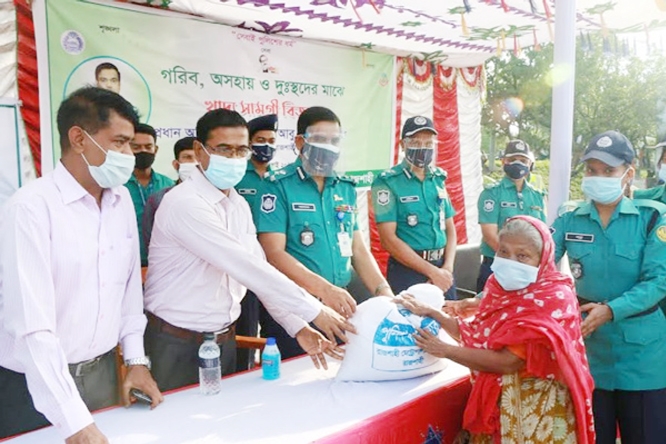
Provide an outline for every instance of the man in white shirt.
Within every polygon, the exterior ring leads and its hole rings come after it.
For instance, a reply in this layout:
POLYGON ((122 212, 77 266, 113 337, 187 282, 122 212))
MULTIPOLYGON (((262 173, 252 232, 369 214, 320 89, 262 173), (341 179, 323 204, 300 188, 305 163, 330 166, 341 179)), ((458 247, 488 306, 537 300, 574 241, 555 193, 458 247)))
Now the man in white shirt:
POLYGON ((121 389, 124 405, 130 404, 129 389, 136 388, 151 396, 153 408, 163 400, 148 369, 149 363, 143 350, 143 337, 146 321, 143 311, 137 229, 130 195, 122 185, 132 172, 134 161, 129 144, 139 117, 131 104, 114 92, 88 86, 76 91, 61 104, 57 119, 62 156, 54 171, 20 189, 6 204, 1 218, 0 241, 0 438, 52 423, 60 430, 67 444, 108 442, 94 423, 90 411, 117 404, 118 394, 115 348, 121 343, 128 370, 121 389))
POLYGON ((240 302, 249 287, 287 331, 313 359, 315 366, 326 365, 324 354, 339 359, 342 353, 335 343, 335 335, 345 340, 344 331, 353 331, 353 327, 341 316, 323 305, 278 271, 266 261, 257 239, 250 208, 233 187, 244 177, 250 152, 247 122, 237 112, 223 109, 207 112, 197 123, 197 141, 193 144, 199 166, 186 181, 176 187, 165 196, 157 212, 149 249, 149 266, 145 288, 145 304, 149 322, 145 338, 147 350, 153 361, 153 373, 160 389, 164 391, 196 383, 198 379, 198 350, 205 332, 214 332, 221 349, 222 374, 229 374, 235 370, 236 350, 234 324, 240 313, 240 302), (329 336, 329 341, 309 325, 311 321, 329 336))

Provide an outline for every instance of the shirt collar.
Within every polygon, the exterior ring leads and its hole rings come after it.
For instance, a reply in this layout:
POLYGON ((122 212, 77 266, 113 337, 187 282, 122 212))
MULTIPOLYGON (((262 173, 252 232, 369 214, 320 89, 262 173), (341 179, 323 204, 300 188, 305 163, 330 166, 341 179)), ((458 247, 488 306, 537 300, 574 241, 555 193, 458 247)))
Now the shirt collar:
MULTIPOLYGON (((84 187, 80 184, 60 161, 57 164, 54 170, 53 175, 54 181, 63 198, 63 203, 67 205, 83 198, 87 195, 92 197, 84 187)), ((103 190, 102 199, 107 201, 110 192, 112 199, 110 203, 114 206, 121 196, 120 191, 121 186, 103 190)))
POLYGON ((234 203, 239 199, 243 199, 236 192, 234 188, 230 188, 228 196, 212 184, 204 175, 198 167, 192 173, 191 178, 198 194, 211 204, 216 204, 222 201, 223 199, 228 198, 234 203))
MULTIPOLYGON (((403 174, 409 179, 413 178, 414 174, 411 170, 410 165, 405 158, 400 165, 402 169, 403 174)), ((434 166, 431 164, 424 168, 425 173, 425 177, 429 177, 434 175, 436 170, 434 166)))
MULTIPOLYGON (((134 183, 138 186, 142 186, 136 177, 134 172, 133 172, 128 182, 130 182, 134 183)), ((149 184, 149 185, 153 183, 155 179, 155 177, 154 170, 151 169, 149 184)))
MULTIPOLYGON (((293 164, 296 168, 296 173, 302 182, 312 177, 304 170, 301 157, 299 156, 293 164)), ((339 175, 335 171, 333 177, 326 177, 324 183, 328 184, 332 182, 336 184, 339 179, 339 175)))
MULTIPOLYGON (((619 203, 614 211, 614 214, 622 213, 625 214, 640 214, 637 208, 632 201, 632 200, 624 196, 619 203)), ((589 215, 593 213, 598 215, 598 211, 594 205, 591 201, 587 201, 581 204, 580 204, 576 213, 576 214, 581 215, 589 215)))

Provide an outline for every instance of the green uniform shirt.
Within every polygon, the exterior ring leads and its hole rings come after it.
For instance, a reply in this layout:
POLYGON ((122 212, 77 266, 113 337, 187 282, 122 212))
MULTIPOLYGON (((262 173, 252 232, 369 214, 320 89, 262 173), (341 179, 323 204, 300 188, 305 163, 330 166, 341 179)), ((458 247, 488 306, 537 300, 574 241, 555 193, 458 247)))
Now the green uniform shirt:
POLYGON ((633 196, 634 199, 647 199, 657 201, 666 204, 666 184, 662 184, 652 188, 646 189, 639 189, 634 191, 633 196))
POLYGON ((446 219, 453 217, 455 213, 445 187, 446 174, 441 168, 431 167, 426 170, 426 175, 423 181, 411 172, 408 163, 404 162, 384 172, 376 178, 372 185, 372 202, 377 223, 388 222, 396 222, 396 236, 415 250, 431 250, 444 248, 447 242, 446 231, 446 219))
POLYGON ((253 210, 254 220, 258 233, 274 232, 286 234, 286 251, 310 270, 337 286, 344 287, 348 285, 352 276, 351 257, 344 256, 339 241, 339 233, 347 233, 348 238, 353 238, 353 231, 358 230, 356 210, 356 193, 354 180, 338 176, 326 179, 323 191, 319 193, 316 182, 302 169, 300 157, 296 162, 274 172, 260 184, 253 210))
MULTIPOLYGON (((505 176, 501 181, 483 190, 479 197, 478 204, 478 216, 479 224, 496 224, 500 230, 507 219, 517 215, 528 215, 539 219, 545 222, 546 218, 544 207, 544 194, 536 189, 528 182, 524 181, 522 192, 518 192, 514 182, 505 176)), ((481 254, 490 257, 495 257, 495 252, 487 243, 481 242, 481 254)))
POLYGON ((640 317, 629 318, 657 305, 666 293, 666 218, 660 214, 666 212, 666 206, 646 200, 633 201, 625 197, 620 201, 606 228, 602 227, 596 207, 590 202, 579 203, 570 211, 559 216, 553 224, 553 237, 556 244, 556 262, 567 252, 578 296, 587 300, 607 303, 613 312, 614 319, 601 326, 585 340, 591 371, 596 387, 605 390, 649 390, 666 388, 666 319, 661 309, 640 317), (650 221, 656 214, 654 228, 648 232, 650 221))
MULTIPOLYGON (((243 178, 235 187, 236 191, 246 200, 251 208, 253 208, 256 198, 258 189, 263 179, 256 170, 254 164, 248 160, 246 173, 243 178)), ((267 173, 273 172, 270 166, 268 166, 267 173)))
POLYGON ((147 248, 144 244, 142 224, 145 205, 150 195, 165 188, 173 186, 175 182, 166 176, 158 173, 153 170, 151 173, 150 181, 145 188, 141 185, 133 173, 128 182, 124 186, 129 190, 135 209, 140 241, 140 246, 141 262, 142 266, 146 266, 148 259, 148 252, 147 248))

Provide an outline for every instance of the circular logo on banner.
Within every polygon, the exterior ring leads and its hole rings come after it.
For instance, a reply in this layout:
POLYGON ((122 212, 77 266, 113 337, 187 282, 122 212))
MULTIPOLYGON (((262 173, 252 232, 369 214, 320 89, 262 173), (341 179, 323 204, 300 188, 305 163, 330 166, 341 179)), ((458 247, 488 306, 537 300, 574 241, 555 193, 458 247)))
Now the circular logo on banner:
POLYGON ((82 34, 77 31, 73 30, 69 30, 64 32, 61 36, 61 45, 64 51, 69 54, 73 55, 77 55, 81 53, 85 48, 85 42, 83 38, 82 34))

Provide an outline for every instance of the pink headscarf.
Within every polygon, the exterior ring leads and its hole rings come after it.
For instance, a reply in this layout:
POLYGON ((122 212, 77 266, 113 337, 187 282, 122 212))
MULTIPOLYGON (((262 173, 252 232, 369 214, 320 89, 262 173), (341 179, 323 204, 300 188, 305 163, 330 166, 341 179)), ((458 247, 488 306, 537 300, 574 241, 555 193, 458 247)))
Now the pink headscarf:
MULTIPOLYGON (((584 344, 581 333, 579 308, 572 279, 558 271, 554 259, 554 242, 547 226, 539 220, 528 216, 517 216, 509 220, 520 219, 527 221, 539 231, 543 240, 543 247, 537 281, 524 289, 513 291, 504 290, 493 275, 488 279, 478 313, 472 321, 460 323, 461 341, 465 347, 498 350, 514 345, 526 345, 526 364, 524 370, 535 377, 545 379, 555 379, 568 387, 574 405, 577 424, 577 439, 579 444, 594 444, 595 438, 591 401, 594 384, 589 371, 584 344)), ((464 415, 464 428, 472 433, 493 435, 499 443, 500 429, 500 413, 498 403, 501 392, 501 375, 475 371, 475 381, 464 415)))

